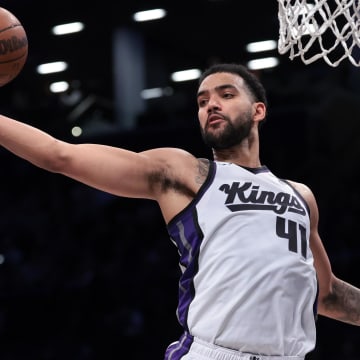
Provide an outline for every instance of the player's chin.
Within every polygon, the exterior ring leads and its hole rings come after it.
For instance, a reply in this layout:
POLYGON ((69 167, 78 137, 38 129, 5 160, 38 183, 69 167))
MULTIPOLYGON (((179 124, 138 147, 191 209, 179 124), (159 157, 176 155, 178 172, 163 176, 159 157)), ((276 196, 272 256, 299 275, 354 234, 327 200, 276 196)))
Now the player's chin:
POLYGON ((208 132, 216 132, 220 130, 220 131, 226 126, 226 122, 223 120, 220 121, 216 120, 218 121, 213 121, 207 124, 206 129, 204 129, 208 132))

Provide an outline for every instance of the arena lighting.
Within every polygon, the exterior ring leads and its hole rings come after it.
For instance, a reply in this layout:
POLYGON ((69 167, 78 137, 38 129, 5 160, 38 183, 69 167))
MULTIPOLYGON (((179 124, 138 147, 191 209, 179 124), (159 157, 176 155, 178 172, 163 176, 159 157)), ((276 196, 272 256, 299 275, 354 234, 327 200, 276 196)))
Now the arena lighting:
POLYGON ((67 69, 68 65, 67 63, 62 61, 58 61, 58 62, 47 63, 39 65, 37 68, 37 72, 40 74, 47 74, 59 72, 63 71, 67 69))
POLYGON ((171 74, 171 79, 175 82, 180 82, 198 79, 199 78, 201 74, 201 70, 197 69, 190 69, 188 70, 178 71, 171 74))
POLYGON ((247 65, 248 69, 253 70, 258 70, 263 69, 276 67, 279 63, 279 59, 275 57, 268 57, 266 58, 261 58, 252 60, 247 63, 247 65))
POLYGON ((142 11, 134 13, 133 18, 136 22, 140 22, 149 21, 153 20, 160 19, 166 16, 166 11, 163 9, 154 9, 150 10, 142 11))
POLYGON ((81 136, 83 131, 82 132, 82 128, 78 126, 74 126, 71 130, 71 134, 75 137, 77 137, 81 136))
POLYGON ((55 82, 50 84, 49 88, 52 93, 61 93, 67 91, 69 88, 69 83, 65 81, 58 81, 60 82, 55 82))
POLYGON ((173 90, 171 87, 167 87, 165 88, 157 88, 145 89, 141 91, 141 98, 145 100, 146 100, 163 97, 164 96, 169 96, 173 94, 173 90))
POLYGON ((277 48, 277 41, 273 40, 264 40, 266 41, 253 42, 246 45, 246 50, 250 53, 254 53, 258 52, 267 51, 273 50, 277 48))
POLYGON ((84 24, 81 22, 73 22, 71 23, 63 24, 55 26, 51 29, 51 31, 53 34, 58 36, 67 34, 79 32, 83 30, 84 28, 84 24))

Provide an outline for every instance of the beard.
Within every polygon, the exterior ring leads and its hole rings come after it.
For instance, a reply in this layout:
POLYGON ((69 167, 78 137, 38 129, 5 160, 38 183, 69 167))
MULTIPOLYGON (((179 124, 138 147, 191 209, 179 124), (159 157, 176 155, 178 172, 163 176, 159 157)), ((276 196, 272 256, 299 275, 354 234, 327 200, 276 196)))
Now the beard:
POLYGON ((251 111, 247 111, 236 118, 234 122, 231 122, 229 118, 225 116, 223 116, 226 123, 223 128, 223 130, 216 133, 207 131, 207 127, 204 128, 200 128, 201 132, 202 138, 205 144, 216 150, 222 150, 227 149, 239 144, 246 138, 249 136, 250 132, 253 122, 251 114, 251 111))

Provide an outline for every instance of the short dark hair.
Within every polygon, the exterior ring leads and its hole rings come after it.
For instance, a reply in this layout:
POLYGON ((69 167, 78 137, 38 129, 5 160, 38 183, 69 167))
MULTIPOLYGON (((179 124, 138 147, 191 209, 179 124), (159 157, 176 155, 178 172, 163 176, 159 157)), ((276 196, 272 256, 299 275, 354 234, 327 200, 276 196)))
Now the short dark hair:
POLYGON ((202 74, 199 79, 199 86, 207 76, 216 73, 230 73, 238 75, 243 79, 249 91, 256 101, 263 102, 267 106, 268 104, 266 92, 264 87, 256 75, 243 65, 239 64, 227 63, 218 63, 220 64, 215 64, 206 69, 202 74))

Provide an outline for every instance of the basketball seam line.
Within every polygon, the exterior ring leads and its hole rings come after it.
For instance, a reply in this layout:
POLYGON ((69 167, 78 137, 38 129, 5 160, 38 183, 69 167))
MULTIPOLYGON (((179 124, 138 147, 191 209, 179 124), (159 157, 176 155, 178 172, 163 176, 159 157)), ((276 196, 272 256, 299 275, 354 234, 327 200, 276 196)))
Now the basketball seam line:
POLYGON ((0 30, 0 34, 2 32, 4 32, 10 29, 20 26, 23 26, 20 24, 14 24, 10 26, 0 30))

